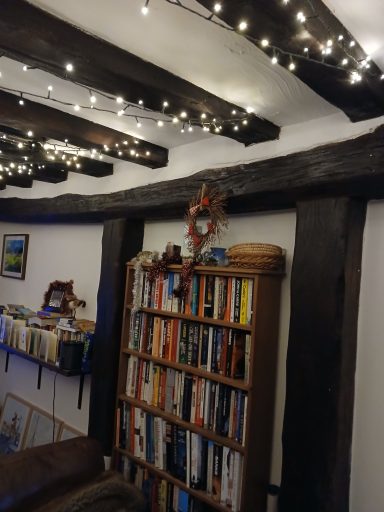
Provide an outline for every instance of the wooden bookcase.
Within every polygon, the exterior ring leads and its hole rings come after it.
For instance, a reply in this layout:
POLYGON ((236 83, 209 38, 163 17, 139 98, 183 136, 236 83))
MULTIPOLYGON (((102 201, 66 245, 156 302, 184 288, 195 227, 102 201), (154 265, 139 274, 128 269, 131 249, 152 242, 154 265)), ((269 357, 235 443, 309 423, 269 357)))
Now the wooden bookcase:
MULTIPOLYGON (((133 289, 135 270, 132 263, 127 263, 126 290, 118 383, 116 424, 115 455, 114 460, 117 467, 124 457, 133 464, 146 469, 155 478, 173 484, 193 497, 200 507, 196 506, 196 510, 216 510, 227 511, 236 509, 240 512, 265 512, 270 471, 274 408, 280 295, 282 273, 231 267, 219 267, 197 266, 194 271, 200 284, 212 275, 228 285, 247 280, 249 287, 253 287, 252 297, 248 292, 248 300, 252 300, 248 308, 248 324, 228 320, 228 315, 224 314, 225 319, 200 316, 192 313, 187 306, 187 312, 172 311, 149 306, 148 302, 138 310, 148 318, 155 317, 169 321, 174 328, 184 322, 201 326, 199 333, 205 328, 224 333, 227 329, 226 342, 235 332, 247 339, 248 379, 228 376, 228 365, 217 373, 198 366, 179 362, 180 326, 178 331, 176 357, 173 349, 164 349, 165 334, 162 341, 163 354, 152 355, 157 351, 146 346, 143 352, 143 339, 151 331, 147 329, 141 337, 140 347, 132 347, 134 323, 133 303, 133 289), (128 428, 122 419, 123 411, 137 408, 154 417, 163 419, 168 423, 191 433, 187 435, 187 444, 193 435, 197 434, 208 443, 229 448, 231 454, 227 459, 235 458, 234 452, 241 454, 242 473, 241 486, 239 490, 240 504, 238 508, 221 502, 205 490, 193 488, 173 474, 140 457, 132 451, 132 443, 121 446, 122 428, 128 428), (240 401, 240 392, 246 397, 245 404, 246 410, 241 410, 241 419, 230 417, 229 422, 236 420, 237 429, 242 420, 241 439, 234 439, 234 425, 231 436, 219 434, 216 428, 183 419, 180 406, 177 414, 127 393, 127 377, 132 380, 132 367, 129 363, 129 358, 136 358, 139 366, 143 360, 159 368, 162 373, 170 369, 201 379, 205 379, 205 389, 218 390, 220 385, 240 401)), ((181 265, 170 265, 166 271, 176 274, 181 272, 181 265)), ((199 334, 199 363, 203 343, 199 334)), ((158 510, 173 510, 169 503, 158 510)), ((187 480, 191 481, 191 469, 187 470, 187 480)), ((226 353, 220 357, 229 358, 229 348, 226 353)), ((220 301, 225 301, 225 291, 220 297, 220 301)), ((227 307, 233 310, 234 304, 230 307, 228 295, 227 307)), ((148 270, 151 265, 143 265, 144 270, 148 270)), ((191 465, 192 452, 187 461, 191 465)), ((237 502, 232 491, 233 504, 237 502)), ((144 287, 139 294, 146 294, 144 287)), ((218 404, 210 405, 209 411, 218 404)))

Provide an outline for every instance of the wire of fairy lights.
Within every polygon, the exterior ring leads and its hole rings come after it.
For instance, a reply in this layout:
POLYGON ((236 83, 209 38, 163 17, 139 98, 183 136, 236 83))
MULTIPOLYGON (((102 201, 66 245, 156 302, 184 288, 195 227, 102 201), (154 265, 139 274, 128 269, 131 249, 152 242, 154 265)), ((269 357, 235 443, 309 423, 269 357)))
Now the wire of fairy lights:
MULTIPOLYGON (((265 38, 257 38, 247 33, 250 24, 244 19, 240 19, 236 27, 233 27, 223 23, 218 17, 223 10, 223 3, 219 2, 212 2, 212 7, 208 15, 206 15, 187 5, 181 0, 163 0, 169 4, 178 7, 225 30, 236 33, 265 50, 269 49, 272 53, 271 60, 272 65, 278 64, 281 56, 288 57, 288 66, 289 71, 294 72, 296 68, 296 61, 304 59, 326 67, 341 70, 348 74, 352 85, 362 81, 363 73, 368 73, 371 66, 371 57, 367 54, 363 60, 356 59, 350 51, 357 45, 351 34, 344 28, 344 34, 334 35, 327 24, 317 12, 311 0, 306 0, 311 15, 308 15, 303 11, 296 12, 296 20, 299 25, 305 25, 306 21, 312 19, 317 18, 322 24, 330 37, 319 47, 319 54, 320 58, 315 58, 310 55, 309 47, 303 46, 303 53, 297 53, 286 50, 274 44, 265 38), (343 51, 345 55, 338 64, 326 61, 326 58, 331 56, 335 45, 343 51)), ((150 13, 149 6, 149 0, 145 0, 145 2, 141 9, 142 14, 146 16, 150 13)), ((384 73, 374 74, 370 73, 371 76, 380 80, 384 80, 384 73)), ((291 0, 281 0, 284 7, 289 4, 291 0)))

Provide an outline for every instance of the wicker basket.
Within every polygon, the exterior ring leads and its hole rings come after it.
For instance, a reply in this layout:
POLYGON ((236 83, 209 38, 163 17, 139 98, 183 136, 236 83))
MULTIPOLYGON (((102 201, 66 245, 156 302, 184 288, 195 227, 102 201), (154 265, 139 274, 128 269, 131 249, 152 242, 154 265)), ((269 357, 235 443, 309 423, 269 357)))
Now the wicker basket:
POLYGON ((252 243, 248 243, 244 244, 238 244, 229 248, 226 253, 228 257, 230 266, 246 268, 255 268, 269 270, 282 270, 284 267, 284 256, 282 248, 278 246, 270 244, 252 243))
POLYGON ((242 244, 238 244, 231 247, 227 250, 227 256, 234 255, 239 255, 250 254, 250 255, 263 253, 268 254, 280 256, 282 255, 282 248, 276 245, 260 243, 246 243, 242 244))

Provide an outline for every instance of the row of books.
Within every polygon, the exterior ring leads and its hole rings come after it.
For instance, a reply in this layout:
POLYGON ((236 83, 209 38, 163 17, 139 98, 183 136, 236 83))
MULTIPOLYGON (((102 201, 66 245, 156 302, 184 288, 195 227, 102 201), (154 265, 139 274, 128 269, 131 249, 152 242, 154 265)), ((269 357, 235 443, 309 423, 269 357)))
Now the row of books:
POLYGON ((119 470, 124 476, 124 478, 141 490, 146 498, 147 504, 147 509, 153 512, 206 512, 207 508, 204 504, 177 486, 163 479, 158 478, 152 475, 147 469, 137 465, 133 462, 125 455, 121 455, 119 462, 119 470))
POLYGON ((154 364, 152 361, 146 361, 131 355, 128 362, 126 389, 127 396, 138 399, 150 405, 158 408, 183 420, 215 432, 220 435, 233 439, 244 444, 247 404, 248 397, 245 392, 220 383, 215 382, 180 371, 154 364))
POLYGON ((130 332, 128 347, 135 350, 171 361, 189 365, 232 378, 248 380, 249 370, 249 355, 251 340, 251 335, 239 330, 205 324, 179 319, 168 319, 139 311, 131 313, 130 322, 130 332))
POLYGON ((243 457, 239 452, 206 439, 199 435, 150 414, 138 408, 123 405, 123 410, 120 410, 120 446, 126 449, 135 456, 153 465, 157 468, 168 472, 191 488, 205 491, 213 500, 226 506, 234 512, 238 511, 240 507, 241 486, 243 457))
POLYGON ((178 287, 180 280, 180 273, 171 272, 160 272, 159 277, 151 282, 148 277, 148 273, 144 272, 142 281, 139 285, 138 294, 141 299, 142 306, 162 310, 195 315, 245 324, 251 324, 252 318, 253 279, 246 278, 193 274, 189 296, 183 303, 174 294, 174 290, 178 287))
POLYGON ((16 319, 7 315, 0 315, 0 342, 10 346, 42 360, 54 364, 59 364, 61 343, 69 341, 84 342, 86 337, 85 333, 76 333, 62 330, 58 330, 53 326, 47 326, 43 328, 30 327, 26 325, 26 320, 16 319))

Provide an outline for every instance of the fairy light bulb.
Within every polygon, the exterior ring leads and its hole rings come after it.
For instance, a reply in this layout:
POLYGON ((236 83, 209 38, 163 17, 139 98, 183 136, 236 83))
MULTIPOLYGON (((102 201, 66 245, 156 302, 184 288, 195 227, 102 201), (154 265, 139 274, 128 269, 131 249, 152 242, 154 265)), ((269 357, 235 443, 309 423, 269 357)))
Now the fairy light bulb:
POLYGON ((75 105, 73 106, 75 107, 73 107, 75 111, 79 111, 80 110, 80 106, 77 104, 75 105))
POLYGON ((304 23, 306 20, 306 18, 303 12, 301 11, 297 13, 297 20, 302 23, 304 23))
POLYGON ((221 12, 222 8, 222 5, 218 2, 217 1, 214 5, 214 9, 213 7, 215 13, 217 13, 221 12))
POLYGON ((183 110, 180 114, 180 116, 183 120, 184 119, 187 117, 187 113, 184 111, 183 110))
POLYGON ((164 101, 163 104, 163 108, 167 108, 169 105, 168 101, 164 101))
POLYGON ((71 72, 75 69, 74 68, 72 63, 67 63, 65 67, 65 68, 67 72, 71 72))
POLYGON ((338 41, 343 41, 344 37, 343 35, 339 35, 338 37, 338 41))
POLYGON ((352 49, 356 44, 354 40, 352 40, 349 44, 349 45, 352 49))
POLYGON ((345 66, 348 64, 348 59, 346 58, 344 58, 341 63, 344 67, 345 66))
POLYGON ((97 102, 97 99, 95 95, 93 94, 92 93, 90 97, 90 101, 93 105, 94 104, 97 102))
POLYGON ((294 71, 296 68, 296 66, 294 62, 293 61, 289 64, 288 68, 290 71, 294 71))
POLYGON ((274 65, 276 65, 278 62, 278 60, 276 56, 273 56, 271 59, 271 63, 274 65))
POLYGON ((162 120, 158 120, 157 122, 157 126, 159 127, 163 127, 164 126, 164 122, 162 120))
POLYGON ((119 104, 122 104, 123 102, 123 98, 119 96, 116 98, 116 102, 119 104))
POLYGON ((178 116, 177 118, 176 116, 172 118, 172 122, 173 124, 177 124, 179 121, 178 116))
POLYGON ((148 14, 149 10, 148 6, 149 2, 149 0, 146 0, 145 4, 144 5, 141 9, 141 13, 145 16, 148 14))
POLYGON ((29 69, 28 68, 25 64, 22 69, 23 69, 24 73, 25 72, 29 69))
POLYGON ((247 22, 243 20, 239 23, 238 27, 240 31, 244 31, 246 30, 248 26, 247 22))
POLYGON ((261 42, 261 46, 264 47, 270 46, 269 45, 269 40, 267 39, 262 39, 261 42))
POLYGON ((27 133, 28 138, 29 137, 33 137, 33 133, 30 129, 27 133))
POLYGON ((124 109, 123 111, 122 109, 118 111, 117 114, 119 117, 123 115, 124 113, 124 109))

